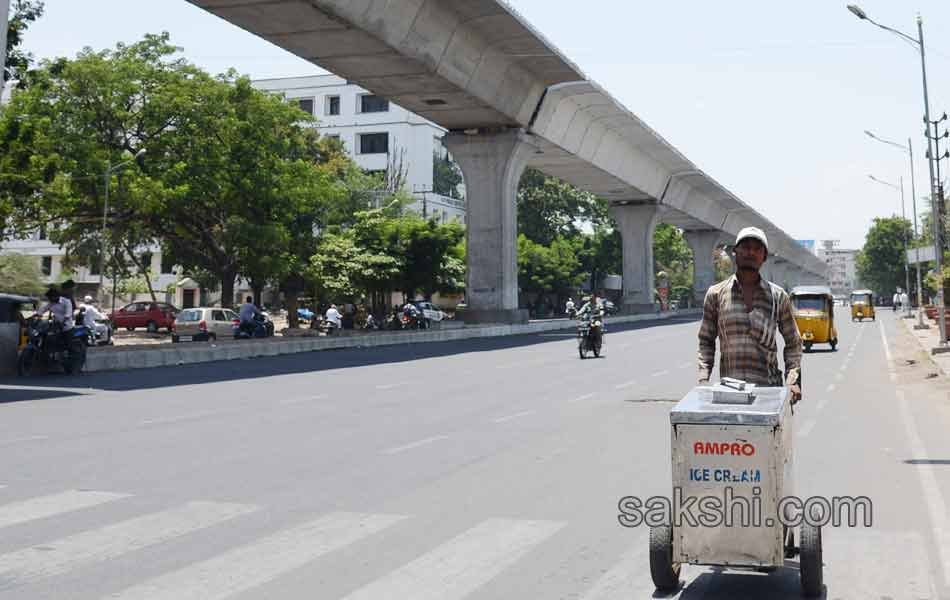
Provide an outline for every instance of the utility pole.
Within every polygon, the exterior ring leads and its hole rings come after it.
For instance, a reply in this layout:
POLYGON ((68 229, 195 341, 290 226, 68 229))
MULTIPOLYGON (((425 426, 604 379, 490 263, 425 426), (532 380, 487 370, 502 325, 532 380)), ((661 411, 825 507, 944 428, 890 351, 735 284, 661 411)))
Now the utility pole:
POLYGON ((925 118, 927 128, 926 135, 928 142, 927 158, 930 169, 932 194, 931 198, 934 235, 935 241, 935 260, 938 277, 941 282, 937 291, 938 316, 940 328, 940 347, 932 350, 946 352, 950 350, 947 346, 944 288, 942 277, 942 266, 944 218, 943 188, 940 179, 940 161, 950 155, 950 151, 940 155, 939 145, 940 139, 948 137, 950 132, 946 131, 941 136, 939 130, 939 124, 948 118, 945 112, 940 119, 933 121, 929 120, 929 111, 925 118), (934 129, 931 136, 931 125, 934 129))
POLYGON ((6 74, 6 53, 7 39, 9 24, 9 0, 0 0, 0 97, 2 97, 5 84, 6 74))

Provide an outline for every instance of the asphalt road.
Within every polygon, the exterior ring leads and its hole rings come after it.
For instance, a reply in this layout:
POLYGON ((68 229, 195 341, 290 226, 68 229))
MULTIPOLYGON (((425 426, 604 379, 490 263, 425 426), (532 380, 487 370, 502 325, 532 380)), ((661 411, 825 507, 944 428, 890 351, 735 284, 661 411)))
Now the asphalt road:
MULTIPOLYGON (((671 494, 669 409, 695 384, 696 319, 612 327, 604 359, 580 361, 569 333, 320 353, 132 372, 0 382, 0 598, 81 600, 94 598, 219 599, 594 599, 655 597, 648 566, 648 530, 619 526, 617 504, 621 497, 671 494)), ((950 598, 950 435, 950 383, 934 372, 889 310, 875 322, 853 323, 839 317, 840 350, 805 355, 804 399, 795 412, 796 491, 799 496, 866 495, 873 501, 873 527, 824 529, 825 580, 828 598, 950 598)), ((736 572, 686 565, 677 598, 800 598, 797 560, 773 573, 736 572)))

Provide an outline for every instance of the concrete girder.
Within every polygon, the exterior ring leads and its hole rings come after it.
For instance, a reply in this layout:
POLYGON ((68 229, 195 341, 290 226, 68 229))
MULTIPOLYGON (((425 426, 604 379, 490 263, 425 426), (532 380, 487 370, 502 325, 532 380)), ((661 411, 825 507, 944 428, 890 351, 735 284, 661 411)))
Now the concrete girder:
POLYGON ((408 109, 450 129, 485 127, 527 126, 548 85, 585 79, 585 75, 506 4, 491 0, 192 0, 189 1, 291 52, 391 100, 408 109))

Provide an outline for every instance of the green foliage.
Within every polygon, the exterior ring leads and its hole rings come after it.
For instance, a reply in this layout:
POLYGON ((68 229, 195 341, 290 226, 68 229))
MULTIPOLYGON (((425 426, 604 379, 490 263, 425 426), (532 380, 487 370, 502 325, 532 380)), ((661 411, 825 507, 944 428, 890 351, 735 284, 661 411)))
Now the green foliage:
POLYGON ((539 244, 527 238, 526 234, 519 234, 518 242, 519 287, 526 292, 543 293, 547 292, 570 293, 579 287, 585 277, 580 272, 581 264, 575 253, 575 248, 569 240, 562 238, 557 238, 548 245, 539 244))
POLYGON ((580 190, 556 178, 546 176, 538 170, 529 168, 523 174, 519 184, 518 199, 518 231, 531 241, 546 246, 559 237, 568 239, 576 237, 582 233, 579 222, 589 222, 595 230, 610 225, 606 202, 589 193, 580 190))
POLYGON ((10 7, 10 12, 7 32, 5 69, 0 74, 6 80, 10 79, 23 80, 27 70, 32 62, 33 56, 21 48, 24 35, 29 26, 43 15, 44 9, 44 3, 39 0, 12 0, 10 7))
POLYGON ((904 288, 905 278, 904 269, 905 259, 903 244, 905 239, 910 239, 912 228, 910 222, 899 217, 890 217, 886 218, 876 218, 866 237, 864 246, 857 256, 856 267, 858 279, 879 295, 892 295, 898 287, 904 288))
POLYGON ((105 171, 125 161, 140 148, 147 151, 143 162, 132 162, 109 178, 110 194, 107 245, 133 255, 137 249, 160 241, 164 252, 187 271, 211 273, 218 279, 224 305, 232 303, 235 278, 241 273, 257 284, 293 279, 308 262, 316 243, 316 232, 331 224, 351 222, 355 211, 366 207, 371 197, 367 178, 344 154, 338 142, 320 140, 312 128, 300 126, 307 118, 284 99, 254 89, 247 78, 230 73, 215 78, 175 56, 177 51, 165 35, 148 35, 143 41, 100 52, 85 50, 74 60, 48 61, 30 74, 30 84, 0 116, 0 198, 7 197, 17 210, 7 229, 15 232, 45 221, 59 224, 50 239, 78 255, 98 246, 105 171))
POLYGON ((40 295, 45 289, 45 283, 36 258, 14 253, 0 254, 0 292, 27 295, 40 295))
POLYGON ((693 272, 693 259, 691 250, 684 238, 681 230, 669 224, 658 224, 655 230, 653 244, 655 271, 664 271, 669 281, 670 299, 675 300, 691 296, 692 292, 693 272))
POLYGON ((367 296, 378 299, 384 297, 386 292, 399 289, 411 297, 420 292, 427 297, 436 291, 456 291, 464 282, 464 232, 458 224, 437 224, 423 219, 414 213, 395 214, 392 208, 357 212, 352 227, 335 227, 323 234, 309 264, 306 274, 318 296, 327 301, 353 300, 367 296))
POLYGON ((458 188, 463 181, 463 177, 458 165, 447 156, 440 156, 438 152, 433 154, 433 189, 435 193, 457 199, 461 199, 461 195, 458 188))

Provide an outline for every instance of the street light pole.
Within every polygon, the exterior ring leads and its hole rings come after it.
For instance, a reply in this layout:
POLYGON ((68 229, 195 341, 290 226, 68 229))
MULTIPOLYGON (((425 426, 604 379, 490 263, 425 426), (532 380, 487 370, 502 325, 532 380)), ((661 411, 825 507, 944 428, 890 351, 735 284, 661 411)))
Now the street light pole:
MULTIPOLYGON (((109 196, 112 174, 124 168, 142 156, 146 153, 146 149, 142 148, 136 152, 133 158, 113 167, 111 163, 111 158, 106 160, 106 168, 104 174, 104 182, 103 194, 104 202, 101 231, 100 239, 99 260, 99 276, 98 291, 100 298, 100 305, 105 307, 104 283, 106 236, 108 218, 109 196)), ((115 284, 113 273, 113 289, 115 284)))
MULTIPOLYGON (((903 178, 899 177, 899 185, 894 184, 877 178, 873 175, 867 175, 870 179, 876 182, 898 190, 900 194, 901 206, 901 213, 902 221, 906 221, 903 184, 903 178)), ((909 269, 908 242, 905 230, 901 235, 903 244, 904 254, 905 285, 906 287, 905 291, 909 292, 909 269)), ((911 318, 909 308, 905 308, 905 317, 911 318)))
MULTIPOLYGON (((930 184, 933 220, 935 258, 937 273, 942 276, 942 250, 940 231, 941 216, 939 210, 934 169, 935 154, 930 151, 931 147, 929 134, 930 118, 929 99, 927 83, 925 49, 922 25, 922 19, 919 14, 916 19, 918 31, 917 39, 901 32, 873 21, 867 15, 859 6, 851 4, 847 6, 848 10, 860 19, 865 20, 880 28, 895 34, 909 41, 917 47, 920 53, 924 104, 924 120, 927 125, 928 163, 930 174, 930 184)), ((947 345, 945 303, 942 283, 937 290, 939 333, 939 347, 932 349, 933 353, 950 351, 947 345)))
MULTIPOLYGON (((904 246, 905 278, 905 291, 908 297, 908 301, 904 307, 905 318, 912 318, 909 303, 910 305, 909 270, 908 242, 905 230, 903 237, 904 246)), ((902 175, 899 179, 902 215, 902 220, 906 221, 904 195, 903 178, 902 175)))
MULTIPOLYGON (((912 141, 909 137, 907 141, 907 146, 879 137, 867 129, 863 132, 871 138, 875 140, 903 150, 908 154, 910 162, 910 178, 912 190, 913 232, 914 239, 918 238, 916 198, 915 173, 914 167, 912 141)), ((918 322, 914 327, 917 329, 929 329, 929 325, 923 323, 922 295, 922 280, 919 256, 919 250, 918 248, 916 266, 916 279, 918 295, 918 309, 917 314, 918 322)))
POLYGON ((0 0, 0 96, 2 96, 5 84, 6 70, 6 52, 10 4, 9 0, 0 0))

